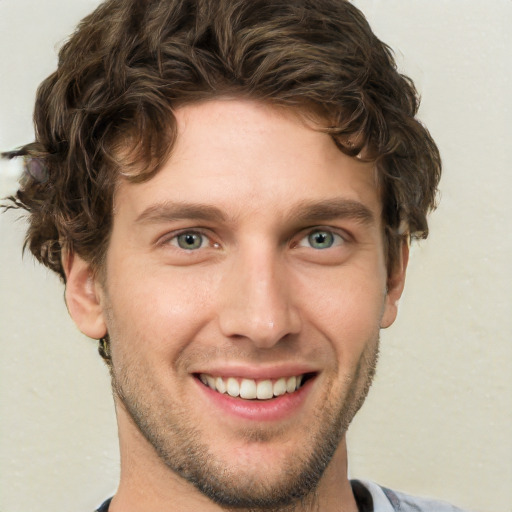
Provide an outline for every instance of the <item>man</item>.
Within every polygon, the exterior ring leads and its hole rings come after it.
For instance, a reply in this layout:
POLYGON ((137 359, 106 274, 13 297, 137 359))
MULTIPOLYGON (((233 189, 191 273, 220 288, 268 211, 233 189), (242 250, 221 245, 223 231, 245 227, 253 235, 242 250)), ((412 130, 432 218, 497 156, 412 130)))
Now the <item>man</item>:
POLYGON ((121 480, 117 494, 100 511, 183 510, 315 510, 330 511, 456 510, 448 505, 412 498, 371 484, 348 480, 345 432, 369 390, 377 358, 379 330, 393 324, 405 277, 410 237, 427 237, 426 213, 433 207, 441 168, 437 147, 415 117, 418 103, 412 82, 397 73, 389 50, 374 36, 360 12, 345 1, 112 1, 105 3, 86 19, 60 53, 59 68, 40 87, 35 114, 37 141, 8 156, 25 156, 27 169, 14 202, 31 213, 27 242, 35 256, 65 280, 68 310, 82 332, 96 340, 111 372, 121 447, 121 480))

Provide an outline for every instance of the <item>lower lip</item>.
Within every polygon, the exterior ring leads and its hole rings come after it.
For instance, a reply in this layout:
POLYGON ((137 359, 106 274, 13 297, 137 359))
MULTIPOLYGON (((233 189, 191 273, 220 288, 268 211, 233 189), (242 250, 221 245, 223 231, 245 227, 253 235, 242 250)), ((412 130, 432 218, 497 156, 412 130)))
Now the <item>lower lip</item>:
POLYGON ((226 413, 239 418, 255 421, 277 421, 285 419, 290 416, 299 411, 303 405, 315 379, 311 377, 303 386, 293 393, 289 393, 267 400, 246 400, 238 397, 234 398, 227 394, 222 394, 213 390, 202 383, 200 380, 196 379, 197 383, 210 405, 212 404, 226 413))

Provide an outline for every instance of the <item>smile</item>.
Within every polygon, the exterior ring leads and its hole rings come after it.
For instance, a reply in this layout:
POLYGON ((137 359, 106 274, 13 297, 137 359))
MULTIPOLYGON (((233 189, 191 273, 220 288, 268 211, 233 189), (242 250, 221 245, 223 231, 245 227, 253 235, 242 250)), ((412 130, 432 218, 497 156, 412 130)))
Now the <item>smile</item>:
POLYGON ((306 381, 310 375, 306 374, 302 375, 287 377, 283 377, 276 379, 254 380, 254 379, 213 376, 209 374, 202 373, 198 375, 202 383, 218 393, 227 394, 234 398, 240 398, 246 400, 267 400, 287 394, 291 394, 298 390, 306 381))

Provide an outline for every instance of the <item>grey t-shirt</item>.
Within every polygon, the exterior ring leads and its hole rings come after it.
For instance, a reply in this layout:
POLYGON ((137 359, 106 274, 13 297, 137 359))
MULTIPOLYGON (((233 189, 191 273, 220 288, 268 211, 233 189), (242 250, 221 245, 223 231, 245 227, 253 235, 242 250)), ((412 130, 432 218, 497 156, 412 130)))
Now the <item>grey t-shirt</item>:
MULTIPOLYGON (((352 480, 351 484, 358 508, 359 512, 465 512, 465 511, 447 503, 426 498, 415 497, 410 495, 382 487, 372 482, 364 480, 352 480)), ((108 512, 108 510, 111 499, 109 499, 98 508, 96 512, 108 512)))
POLYGON ((428 498, 417 497, 380 486, 373 482, 364 480, 352 480, 351 483, 359 510, 359 512, 470 512, 463 510, 448 503, 428 498), (365 504, 357 498, 358 491, 361 487, 367 491, 365 504), (368 500, 368 495, 371 495, 371 504, 368 508, 364 508, 368 500))

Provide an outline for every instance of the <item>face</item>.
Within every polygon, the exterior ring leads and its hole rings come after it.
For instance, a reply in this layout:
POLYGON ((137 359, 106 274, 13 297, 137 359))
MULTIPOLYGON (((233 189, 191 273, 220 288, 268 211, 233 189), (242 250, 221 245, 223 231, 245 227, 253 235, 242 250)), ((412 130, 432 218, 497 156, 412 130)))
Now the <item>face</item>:
POLYGON ((223 505, 257 507, 288 503, 314 489, 335 453, 348 425, 367 394, 377 354, 379 329, 393 322, 395 315, 395 288, 388 293, 381 220, 381 206, 372 165, 343 155, 330 139, 292 113, 253 102, 237 100, 214 100, 181 108, 176 112, 179 134, 171 158, 154 178, 142 184, 121 183, 115 197, 113 230, 107 256, 105 279, 100 288, 100 315, 111 338, 113 384, 117 397, 121 437, 146 448, 141 453, 165 462, 173 478, 186 479, 213 500, 223 505))

